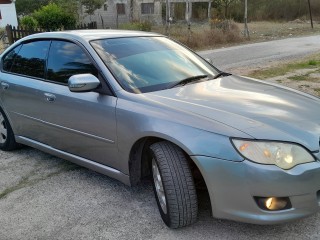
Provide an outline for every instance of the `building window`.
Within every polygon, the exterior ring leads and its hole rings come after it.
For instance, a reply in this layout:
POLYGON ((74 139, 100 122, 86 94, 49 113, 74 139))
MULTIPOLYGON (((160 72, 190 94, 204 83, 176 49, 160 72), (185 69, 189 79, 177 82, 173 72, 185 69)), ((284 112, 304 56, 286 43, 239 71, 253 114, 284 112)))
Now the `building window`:
POLYGON ((108 5, 106 4, 104 4, 104 11, 107 11, 108 9, 108 5))
POLYGON ((120 15, 125 15, 125 4, 121 3, 117 3, 116 6, 117 10, 117 14, 120 15))
POLYGON ((154 3, 141 3, 141 14, 154 14, 154 3))

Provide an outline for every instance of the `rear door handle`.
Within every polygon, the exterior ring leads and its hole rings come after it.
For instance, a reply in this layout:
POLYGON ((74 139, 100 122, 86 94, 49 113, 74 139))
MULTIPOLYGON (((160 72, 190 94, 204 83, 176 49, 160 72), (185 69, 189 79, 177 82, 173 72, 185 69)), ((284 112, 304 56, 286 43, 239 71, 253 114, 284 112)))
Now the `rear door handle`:
POLYGON ((44 93, 45 99, 46 101, 50 102, 54 102, 56 98, 56 96, 50 93, 44 93))
POLYGON ((1 85, 2 89, 7 90, 9 88, 9 84, 5 82, 1 82, 1 85))

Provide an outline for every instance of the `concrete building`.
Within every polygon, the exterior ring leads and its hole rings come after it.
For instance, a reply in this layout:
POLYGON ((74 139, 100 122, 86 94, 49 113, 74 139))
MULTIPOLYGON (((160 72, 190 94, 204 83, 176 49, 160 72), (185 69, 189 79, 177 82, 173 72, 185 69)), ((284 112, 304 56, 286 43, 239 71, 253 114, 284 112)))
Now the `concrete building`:
POLYGON ((17 27, 18 25, 16 10, 15 5, 15 0, 0 0, 0 27, 3 28, 8 24, 17 27))
POLYGON ((89 15, 85 13, 85 9, 81 7, 80 15, 80 19, 82 19, 82 23, 88 23, 93 21, 97 22, 98 28, 117 28, 118 25, 132 21, 148 21, 154 24, 160 24, 165 23, 166 19, 166 14, 168 20, 170 16, 174 18, 174 9, 175 3, 186 3, 185 12, 185 20, 189 22, 191 18, 192 14, 192 3, 204 2, 208 3, 208 18, 210 18, 211 0, 107 0, 102 8, 95 11, 94 15, 89 16, 89 15), (165 7, 168 2, 170 8, 166 11, 165 7))
POLYGON ((82 19, 82 23, 88 23, 93 21, 97 21, 98 28, 117 28, 118 25, 129 22, 132 20, 141 21, 146 20, 156 24, 162 23, 162 9, 161 11, 162 3, 158 0, 109 0, 105 2, 103 7, 95 11, 94 15, 90 15, 86 14, 84 8, 81 8, 80 19, 82 19))

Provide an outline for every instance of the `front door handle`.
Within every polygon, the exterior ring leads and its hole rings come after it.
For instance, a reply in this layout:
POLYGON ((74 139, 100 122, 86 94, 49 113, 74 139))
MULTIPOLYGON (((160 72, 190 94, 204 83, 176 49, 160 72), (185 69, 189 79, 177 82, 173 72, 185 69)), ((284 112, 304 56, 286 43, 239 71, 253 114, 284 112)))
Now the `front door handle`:
POLYGON ((7 90, 9 88, 9 84, 5 82, 1 82, 1 85, 2 89, 7 90))
POLYGON ((44 96, 45 96, 45 100, 49 102, 54 102, 56 98, 55 95, 54 95, 50 93, 45 93, 44 96))

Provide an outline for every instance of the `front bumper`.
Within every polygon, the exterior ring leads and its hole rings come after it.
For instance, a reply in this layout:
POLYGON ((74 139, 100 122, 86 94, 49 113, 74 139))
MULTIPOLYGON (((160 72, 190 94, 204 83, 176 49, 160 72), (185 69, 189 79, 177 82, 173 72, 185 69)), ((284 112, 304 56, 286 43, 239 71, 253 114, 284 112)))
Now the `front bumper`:
POLYGON ((283 170, 276 166, 256 164, 249 161, 236 162, 201 156, 192 156, 192 158, 200 170, 206 183, 209 192, 211 203, 213 216, 217 218, 226 219, 257 224, 273 224, 286 222, 308 216, 317 212, 320 208, 320 163, 316 162, 299 165, 289 170, 283 170), (254 199, 254 196, 263 197, 289 197, 293 208, 280 211, 269 211, 263 210, 259 207, 254 199))

